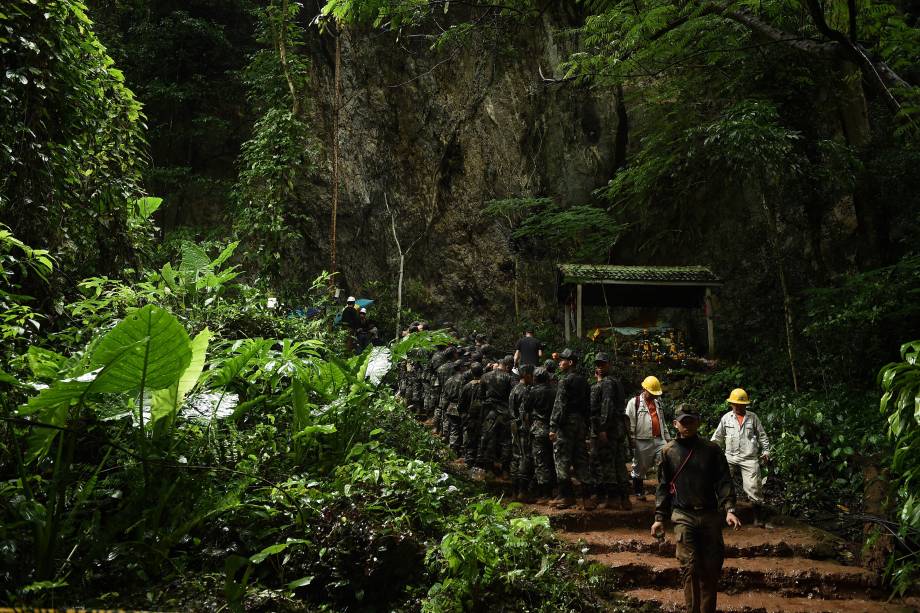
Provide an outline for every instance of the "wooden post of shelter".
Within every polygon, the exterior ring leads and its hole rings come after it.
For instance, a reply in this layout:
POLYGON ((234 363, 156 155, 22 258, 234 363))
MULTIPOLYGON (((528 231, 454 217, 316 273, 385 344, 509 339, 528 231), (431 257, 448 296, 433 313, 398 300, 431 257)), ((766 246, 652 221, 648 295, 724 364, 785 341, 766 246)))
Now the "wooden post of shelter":
POLYGON ((714 323, 713 316, 713 295, 710 287, 706 287, 704 297, 704 309, 707 325, 707 331, 708 353, 709 357, 714 357, 715 353, 714 323))
POLYGON ((583 336, 583 285, 579 283, 576 290, 576 338, 580 340, 583 336))
POLYGON ((563 304, 564 335, 564 337, 567 344, 570 340, 571 336, 570 313, 569 314, 570 308, 568 302, 563 304))

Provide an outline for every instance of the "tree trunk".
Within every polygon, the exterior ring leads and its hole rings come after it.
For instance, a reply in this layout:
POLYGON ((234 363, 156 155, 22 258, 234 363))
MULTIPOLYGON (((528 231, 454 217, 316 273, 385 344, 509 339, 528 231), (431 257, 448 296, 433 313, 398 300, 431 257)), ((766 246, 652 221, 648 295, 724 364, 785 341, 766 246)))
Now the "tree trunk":
POLYGON ((401 332, 401 315, 402 293, 404 274, 404 266, 405 258, 404 254, 400 251, 399 274, 398 278, 397 295, 396 322, 396 332, 395 339, 399 340, 401 332))
POLYGON ((333 103, 333 124, 332 147, 333 151, 332 184, 332 202, 330 236, 330 288, 335 287, 336 283, 336 236, 337 214, 339 191, 339 122, 341 95, 341 47, 340 43, 341 35, 341 30, 337 30, 335 36, 334 94, 333 103))
POLYGON ((614 151, 614 166, 616 172, 626 166, 627 152, 629 137, 629 120, 625 103, 625 98, 622 84, 618 84, 616 91, 616 104, 617 124, 614 151))
POLYGON ((761 200, 767 223, 768 233, 768 241, 774 256, 783 299, 784 321, 790 369, 794 390, 799 392, 797 370, 795 360, 793 325, 792 305, 786 277, 778 242, 778 233, 776 215, 773 209, 767 202, 766 198, 761 190, 761 200))

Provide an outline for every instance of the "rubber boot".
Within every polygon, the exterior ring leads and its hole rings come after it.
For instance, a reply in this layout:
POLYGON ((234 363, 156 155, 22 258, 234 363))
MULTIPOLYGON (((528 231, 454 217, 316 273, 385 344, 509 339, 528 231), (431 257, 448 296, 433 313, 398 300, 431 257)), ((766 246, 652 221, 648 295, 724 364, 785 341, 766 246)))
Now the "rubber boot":
POLYGON ((640 477, 633 477, 632 479, 634 492, 636 497, 637 501, 645 501, 644 486, 643 479, 640 477))
POLYGON ((573 487, 570 481, 561 482, 559 484, 559 497, 553 506, 558 509, 568 509, 574 507, 576 504, 573 487))
POLYGON ((765 509, 762 505, 758 503, 753 503, 753 527, 766 528, 767 526, 766 520, 767 516, 765 509))
POLYGON ((594 492, 593 486, 589 484, 581 484, 582 502, 582 506, 585 511, 594 511, 597 507, 597 496, 594 492))

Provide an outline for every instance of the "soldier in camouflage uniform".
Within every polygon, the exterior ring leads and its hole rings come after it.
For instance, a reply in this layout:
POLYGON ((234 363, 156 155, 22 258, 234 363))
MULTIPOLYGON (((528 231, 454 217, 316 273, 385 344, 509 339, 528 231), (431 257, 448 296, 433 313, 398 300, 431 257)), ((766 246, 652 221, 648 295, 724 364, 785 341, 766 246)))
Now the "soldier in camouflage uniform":
POLYGON ((407 366, 407 374, 408 380, 406 385, 407 401, 409 406, 413 409, 416 414, 421 414, 424 409, 424 370, 428 357, 426 350, 419 348, 410 353, 411 358, 407 366))
POLYGON ((529 394, 533 381, 533 365, 525 364, 519 366, 520 380, 510 393, 509 404, 510 427, 512 440, 512 452, 511 475, 514 488, 514 499, 525 502, 532 502, 532 488, 533 464, 530 429, 531 423, 529 394))
POLYGON ((446 409, 445 386, 448 379, 454 374, 455 370, 454 362, 458 359, 459 352, 455 350, 451 352, 451 358, 444 362, 436 371, 435 375, 438 383, 439 391, 439 400, 436 406, 434 420, 436 432, 440 433, 446 441, 445 427, 446 423, 445 407, 446 409))
POLYGON ((533 464, 533 475, 538 503, 544 504, 551 498, 556 477, 552 443, 549 439, 549 424, 555 400, 556 391, 549 381, 550 375, 545 368, 540 367, 534 370, 534 384, 530 390, 528 401, 531 422, 530 429, 533 464))
POLYGON ((599 351, 595 358, 595 373, 597 381, 591 388, 591 470, 599 508, 609 508, 632 509, 629 499, 630 480, 626 465, 630 455, 628 443, 628 425, 624 411, 625 397, 621 383, 611 375, 608 354, 599 351))
POLYGON ((490 470, 495 468, 496 463, 501 464, 501 471, 507 471, 510 466, 511 456, 511 442, 509 426, 508 401, 512 386, 509 372, 514 364, 511 360, 503 359, 494 369, 484 374, 481 379, 483 390, 483 410, 484 416, 480 439, 477 462, 481 467, 490 470))
POLYGON ((566 509, 575 505, 575 494, 571 478, 572 468, 580 483, 584 509, 591 510, 597 507, 590 498, 591 486, 588 446, 586 439, 588 437, 590 392, 589 385, 585 377, 575 370, 576 355, 571 349, 565 349, 561 355, 561 374, 551 417, 549 438, 554 444, 554 459, 559 488, 559 495, 554 504, 555 508, 566 509))
POLYGON ((460 397, 462 388, 468 379, 465 362, 458 360, 453 363, 454 374, 446 381, 442 391, 442 400, 444 408, 445 421, 442 436, 448 443, 454 454, 461 455, 462 435, 461 416, 459 408, 460 397))
POLYGON ((447 382, 457 371, 457 362, 460 361, 460 352, 454 352, 455 359, 446 362, 438 367, 437 377, 441 384, 441 394, 435 414, 435 429, 446 442, 447 438, 447 382))
POLYGON ((483 374, 482 366, 478 361, 471 364, 469 372, 470 378, 461 389, 458 408, 460 413, 462 432, 462 447, 464 459, 467 465, 475 465, 482 419, 482 393, 481 378, 483 374))
POLYGON ((426 416, 433 417, 435 410, 440 399, 440 385, 435 376, 437 368, 441 366, 446 358, 446 349, 440 351, 436 351, 432 356, 423 372, 424 396, 424 412, 426 416))

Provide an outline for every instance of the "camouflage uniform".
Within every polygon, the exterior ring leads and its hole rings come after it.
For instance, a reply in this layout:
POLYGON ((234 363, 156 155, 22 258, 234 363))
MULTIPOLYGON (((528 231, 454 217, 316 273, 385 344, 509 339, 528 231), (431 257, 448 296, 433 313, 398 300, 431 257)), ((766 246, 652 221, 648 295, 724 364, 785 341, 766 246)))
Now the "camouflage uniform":
POLYGON ((437 407, 440 400, 440 382, 437 378, 436 374, 437 370, 444 362, 447 358, 447 350, 434 353, 425 370, 423 375, 424 385, 424 409, 425 415, 434 416, 437 407))
POLYGON ((574 367, 561 374, 550 420, 550 431, 555 432, 557 438, 553 446, 556 475, 561 488, 568 494, 571 488, 572 467, 579 481, 583 484, 590 484, 589 456, 587 443, 590 394, 588 383, 584 376, 575 372, 574 367))
POLYGON ((482 413, 483 401, 481 378, 474 378, 466 383, 461 389, 460 395, 459 408, 463 433, 463 452, 465 461, 469 464, 473 464, 476 460, 483 417, 482 413))
POLYGON ((462 372, 457 372, 445 382, 442 394, 443 409, 445 417, 444 427, 442 435, 448 443, 452 451, 459 455, 461 451, 462 437, 461 416, 459 408, 460 396, 462 388, 468 379, 468 373, 462 372))
POLYGON ((424 370, 427 356, 425 350, 418 350, 413 354, 413 358, 410 362, 411 369, 409 373, 409 382, 407 388, 410 406, 414 407, 416 413, 422 413, 424 404, 424 370))
POLYGON ((538 382, 532 386, 528 397, 531 420, 530 428, 534 475, 534 479, 538 485, 547 488, 551 488, 556 478, 552 444, 548 438, 550 418, 554 404, 556 391, 554 387, 547 382, 538 382))
POLYGON ((630 487, 630 480, 626 465, 630 456, 628 441, 628 428, 624 411, 625 397, 620 383, 608 374, 591 388, 591 470, 593 483, 604 489, 599 493, 612 497, 628 498, 630 487), (603 444, 597 437, 602 432, 606 433, 607 441, 603 444))
POLYGON ((512 438, 512 460, 510 472, 513 480, 521 487, 528 485, 532 477, 533 468, 530 429, 530 416, 529 395, 531 386, 521 381, 513 388, 509 398, 509 406, 510 426, 512 438))
POLYGON ((447 400, 445 396, 445 387, 448 380, 455 372, 453 361, 450 360, 438 367, 435 375, 438 382, 440 392, 438 402, 435 409, 434 422, 436 431, 441 433, 444 437, 446 421, 445 409, 447 404, 447 400))
POLYGON ((490 468, 497 462, 501 463, 504 470, 509 467, 511 459, 511 443, 509 427, 508 402, 511 389, 511 378, 508 372, 497 368, 484 374, 480 380, 483 387, 483 410, 484 416, 480 439, 477 462, 485 467, 490 468))

